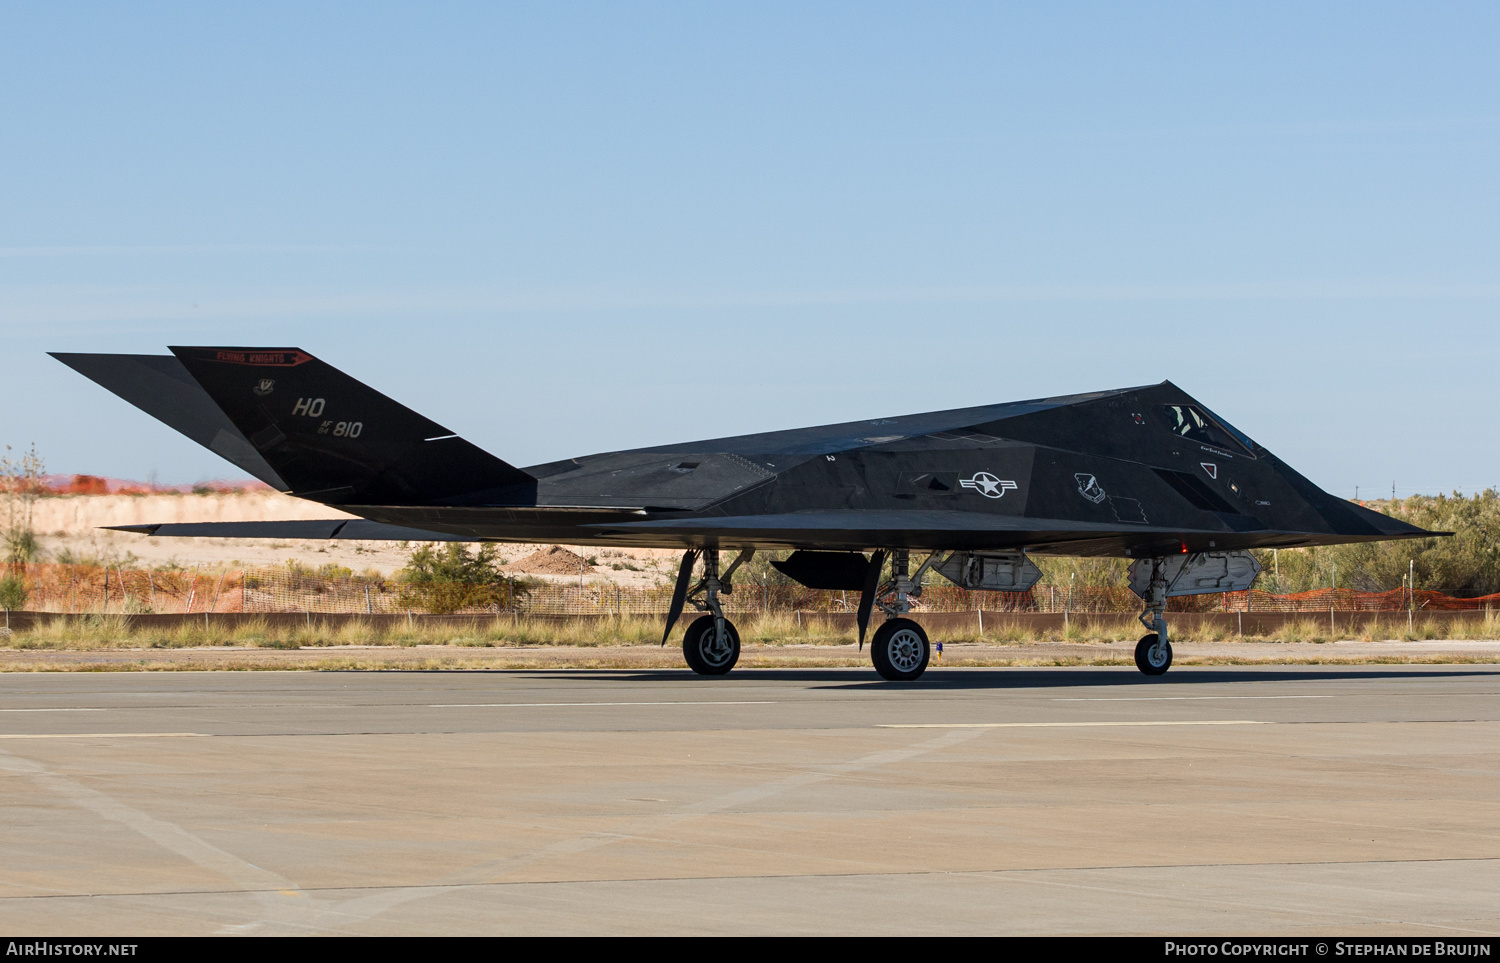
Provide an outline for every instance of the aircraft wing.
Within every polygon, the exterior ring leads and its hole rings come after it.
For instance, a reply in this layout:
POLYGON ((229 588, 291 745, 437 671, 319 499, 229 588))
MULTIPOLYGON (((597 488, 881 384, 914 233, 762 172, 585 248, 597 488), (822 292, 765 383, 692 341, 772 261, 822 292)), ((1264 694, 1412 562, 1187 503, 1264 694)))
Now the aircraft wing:
POLYGON ((364 519, 176 523, 106 526, 108 529, 160 537, 197 537, 338 540, 427 541, 471 541, 472 537, 385 524, 364 519))
POLYGON ((1038 554, 1135 557, 1179 553, 1186 542, 1220 550, 1302 546, 1406 538, 1423 538, 1438 534, 1414 528, 1406 531, 1322 535, 1266 528, 1237 532, 1135 524, 1126 529, 1106 523, 1069 519, 992 515, 953 511, 824 510, 768 514, 688 517, 600 522, 583 526, 615 537, 643 534, 676 535, 688 544, 711 533, 726 544, 812 546, 827 550, 865 551, 892 543, 920 550, 1029 550, 1038 554))

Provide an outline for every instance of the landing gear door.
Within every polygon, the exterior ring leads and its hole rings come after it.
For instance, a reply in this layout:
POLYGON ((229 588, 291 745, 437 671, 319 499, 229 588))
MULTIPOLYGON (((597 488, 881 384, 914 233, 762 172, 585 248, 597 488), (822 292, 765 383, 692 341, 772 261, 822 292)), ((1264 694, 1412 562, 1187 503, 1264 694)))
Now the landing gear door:
POLYGON ((938 572, 958 586, 972 590, 1017 592, 1029 590, 1040 578, 1042 574, 1039 568, 1023 554, 986 554, 956 552, 936 567, 938 572))
MULTIPOLYGON (((1208 552, 1185 555, 1169 556, 1162 559, 1162 573, 1167 581, 1167 597, 1247 591, 1262 568, 1249 552, 1208 552)), ((1142 557, 1132 564, 1129 571, 1129 583, 1131 590, 1144 599, 1150 595, 1152 572, 1152 559, 1142 557)))

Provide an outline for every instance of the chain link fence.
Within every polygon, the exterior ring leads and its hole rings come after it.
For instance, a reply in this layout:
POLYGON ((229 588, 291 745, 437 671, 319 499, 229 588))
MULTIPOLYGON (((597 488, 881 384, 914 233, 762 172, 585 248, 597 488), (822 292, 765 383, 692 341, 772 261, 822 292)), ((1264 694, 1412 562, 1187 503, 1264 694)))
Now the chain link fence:
MULTIPOLYGON (((144 570, 94 565, 33 564, 11 569, 25 580, 28 611, 62 613, 244 613, 383 614, 421 613, 472 614, 511 612, 523 615, 661 615, 668 610, 673 586, 631 587, 596 581, 583 584, 514 579, 483 587, 445 583, 413 584, 393 579, 331 576, 285 568, 203 571, 199 569, 144 570)), ((1170 612, 1256 612, 1267 613, 1391 611, 1489 611, 1500 608, 1500 595, 1461 599, 1429 591, 1356 592, 1343 588, 1283 595, 1257 591, 1171 598, 1170 612)), ((1038 586, 1024 593, 967 591, 947 584, 928 584, 913 604, 916 612, 1136 613, 1141 601, 1127 587, 1038 586)), ((813 590, 798 586, 740 581, 723 599, 727 612, 745 614, 767 612, 853 613, 858 607, 860 593, 813 590)))

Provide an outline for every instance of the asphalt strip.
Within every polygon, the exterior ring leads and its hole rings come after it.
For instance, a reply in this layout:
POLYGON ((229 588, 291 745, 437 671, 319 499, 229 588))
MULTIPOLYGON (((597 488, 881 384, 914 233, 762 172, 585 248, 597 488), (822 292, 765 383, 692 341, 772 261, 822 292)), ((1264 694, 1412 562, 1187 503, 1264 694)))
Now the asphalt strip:
POLYGON ((189 737, 204 737, 208 734, 186 732, 111 732, 107 733, 55 733, 33 734, 0 734, 0 739, 75 739, 98 738, 166 738, 189 737))
POLYGON ((1051 701, 1074 702, 1090 702, 1094 701, 1107 702, 1132 701, 1207 701, 1230 700, 1274 700, 1297 699, 1328 699, 1337 697, 1330 695, 1230 695, 1226 696, 1180 696, 1158 697, 1095 697, 1055 698, 1051 701))
POLYGON ((875 727, 881 728, 916 729, 962 729, 1113 727, 1191 726, 1262 725, 1275 723, 1256 720, 1172 720, 1166 721, 1051 722, 991 723, 935 723, 913 724, 880 724, 875 727))
POLYGON ((425 708, 489 708, 562 707, 612 707, 635 706, 698 706, 766 705, 778 704, 774 701, 673 701, 651 702, 605 702, 583 703, 515 703, 485 704, 429 704, 425 708))
MULTIPOLYGON (((780 703, 772 700, 751 701, 722 701, 607 702, 587 703, 516 703, 470 704, 353 703, 347 704, 291 703, 239 705, 235 708, 315 709, 385 708, 390 709, 431 708, 490 708, 567 707, 677 706, 708 706, 771 705, 780 703)), ((0 713, 7 712, 115 712, 168 711, 219 707, 194 704, 169 705, 154 706, 27 708, 0 709, 0 713)))

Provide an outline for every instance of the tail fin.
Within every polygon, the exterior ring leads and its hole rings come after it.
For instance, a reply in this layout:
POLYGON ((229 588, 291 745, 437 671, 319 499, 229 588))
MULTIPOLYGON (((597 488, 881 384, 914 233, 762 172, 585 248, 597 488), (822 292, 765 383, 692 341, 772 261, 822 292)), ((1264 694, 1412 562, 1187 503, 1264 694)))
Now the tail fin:
POLYGON ((458 437, 454 433, 297 348, 172 347, 175 357, 296 496, 338 505, 534 504, 535 478, 458 437))
POLYGON ((289 488, 175 357, 144 355, 52 353, 54 358, 273 487, 284 492, 289 488))

